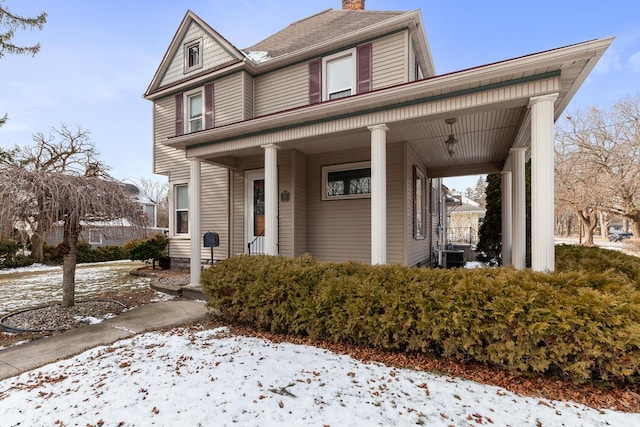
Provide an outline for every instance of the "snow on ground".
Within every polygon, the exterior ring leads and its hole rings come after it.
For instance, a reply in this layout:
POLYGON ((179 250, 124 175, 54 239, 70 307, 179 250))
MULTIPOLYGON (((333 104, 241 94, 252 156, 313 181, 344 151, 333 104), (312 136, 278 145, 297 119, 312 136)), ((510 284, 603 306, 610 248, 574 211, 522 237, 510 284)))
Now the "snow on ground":
MULTIPOLYGON (((58 266, 47 266, 39 265, 34 267, 0 270, 0 316, 15 311, 26 308, 60 302, 62 298, 62 268, 58 266)), ((78 264, 76 271, 76 296, 78 300, 91 298, 105 291, 121 289, 137 289, 149 287, 150 278, 130 276, 130 271, 142 265, 141 263, 126 261, 85 264, 78 264)))
POLYGON ((214 425, 262 426, 392 426, 396 425, 461 426, 481 425, 504 426, 625 426, 640 425, 640 415, 596 410, 577 404, 519 396, 500 388, 429 373, 365 363, 322 349, 285 343, 278 344, 255 338, 230 335, 225 328, 195 332, 180 328, 163 333, 148 333, 104 347, 99 347, 74 357, 0 382, 0 417, 3 426, 29 425, 180 426, 214 425))

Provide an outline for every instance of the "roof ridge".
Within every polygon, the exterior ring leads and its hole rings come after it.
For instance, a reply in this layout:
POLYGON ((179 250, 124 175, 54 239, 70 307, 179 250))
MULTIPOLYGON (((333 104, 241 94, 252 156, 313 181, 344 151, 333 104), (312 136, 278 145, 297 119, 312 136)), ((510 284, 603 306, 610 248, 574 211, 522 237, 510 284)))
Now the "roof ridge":
POLYGON ((332 8, 329 8, 324 10, 304 18, 302 18, 289 24, 288 26, 290 27, 297 24, 305 21, 315 17, 333 10, 332 8))

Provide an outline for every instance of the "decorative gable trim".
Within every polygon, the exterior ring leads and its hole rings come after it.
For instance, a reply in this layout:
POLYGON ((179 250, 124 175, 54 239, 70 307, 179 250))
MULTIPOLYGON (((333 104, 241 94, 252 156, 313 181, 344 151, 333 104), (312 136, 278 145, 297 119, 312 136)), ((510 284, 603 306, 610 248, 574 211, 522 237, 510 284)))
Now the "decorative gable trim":
MULTIPOLYGON (((233 59, 229 63, 239 62, 244 60, 244 54, 238 49, 223 37, 198 16, 190 10, 188 10, 163 57, 162 61, 145 93, 146 96, 158 91, 164 77, 176 54, 179 54, 182 58, 184 54, 184 43, 190 41, 184 39, 192 24, 198 25, 207 36, 214 40, 217 45, 233 59)), ((206 70, 202 72, 209 72, 212 70, 206 70)))

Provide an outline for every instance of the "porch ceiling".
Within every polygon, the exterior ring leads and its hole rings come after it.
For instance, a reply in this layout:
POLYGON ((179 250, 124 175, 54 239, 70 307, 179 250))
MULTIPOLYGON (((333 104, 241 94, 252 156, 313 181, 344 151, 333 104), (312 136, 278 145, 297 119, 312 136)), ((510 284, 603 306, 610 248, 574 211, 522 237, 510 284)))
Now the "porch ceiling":
MULTIPOLYGON (((479 111, 472 111, 461 114, 452 113, 425 118, 392 123, 388 123, 389 130, 387 136, 388 143, 407 142, 409 146, 425 164, 429 177, 439 177, 491 173, 500 171, 516 138, 518 130, 526 113, 526 104, 511 107, 479 111), (453 156, 449 155, 444 143, 451 130, 444 120, 449 117, 456 117, 457 121, 453 128, 455 136, 459 141, 453 156)), ((277 144, 283 149, 293 148, 308 155, 370 147, 370 132, 366 128, 347 132, 313 137, 277 144)), ((264 154, 260 146, 236 152, 225 153, 229 156, 247 156, 264 154)), ((224 159, 210 158, 210 161, 223 163, 224 159)))

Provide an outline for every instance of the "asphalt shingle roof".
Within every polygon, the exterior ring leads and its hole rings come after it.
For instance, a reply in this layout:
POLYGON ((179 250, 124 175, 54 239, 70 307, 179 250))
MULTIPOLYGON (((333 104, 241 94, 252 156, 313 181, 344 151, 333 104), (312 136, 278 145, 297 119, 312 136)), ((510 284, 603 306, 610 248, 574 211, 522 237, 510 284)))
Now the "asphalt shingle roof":
POLYGON ((279 32, 248 48, 243 49, 245 53, 258 52, 268 52, 269 58, 274 58, 341 36, 406 13, 399 11, 337 10, 330 9, 293 23, 279 32))

